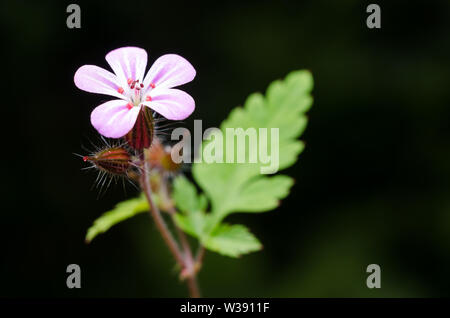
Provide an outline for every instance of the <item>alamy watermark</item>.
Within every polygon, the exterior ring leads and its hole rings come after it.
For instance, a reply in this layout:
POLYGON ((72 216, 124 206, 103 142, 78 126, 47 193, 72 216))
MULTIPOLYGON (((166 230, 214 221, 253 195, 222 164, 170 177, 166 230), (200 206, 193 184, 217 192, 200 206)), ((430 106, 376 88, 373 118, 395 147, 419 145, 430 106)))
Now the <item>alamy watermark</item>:
POLYGON ((366 22, 366 24, 369 29, 371 29, 375 28, 380 29, 381 27, 381 9, 379 5, 377 4, 369 4, 366 9, 366 12, 371 14, 367 17, 366 22))
POLYGON ((79 5, 77 4, 69 4, 66 9, 66 13, 70 13, 67 18, 66 20, 66 24, 69 29, 77 28, 77 29, 81 28, 81 9, 79 5))
POLYGON ((193 162, 198 163, 202 162, 211 163, 227 163, 250 164, 259 164, 259 169, 261 174, 272 174, 277 172, 279 168, 279 152, 280 148, 279 139, 279 128, 226 128, 224 133, 220 129, 213 127, 202 131, 202 120, 194 120, 194 141, 189 130, 185 128, 177 128, 172 131, 171 141, 180 141, 172 147, 171 155, 172 159, 175 163, 189 163, 193 162), (192 145, 196 153, 192 156, 192 145), (208 141, 201 145, 204 140, 208 141))
POLYGON ((70 289, 77 288, 81 288, 81 269, 79 265, 77 264, 69 264, 66 269, 66 273, 69 273, 66 280, 66 286, 70 289))
POLYGON ((378 289, 381 288, 381 269, 380 265, 376 264, 369 264, 367 267, 366 272, 371 274, 367 277, 366 282, 366 284, 369 289, 373 289, 374 288, 378 289))

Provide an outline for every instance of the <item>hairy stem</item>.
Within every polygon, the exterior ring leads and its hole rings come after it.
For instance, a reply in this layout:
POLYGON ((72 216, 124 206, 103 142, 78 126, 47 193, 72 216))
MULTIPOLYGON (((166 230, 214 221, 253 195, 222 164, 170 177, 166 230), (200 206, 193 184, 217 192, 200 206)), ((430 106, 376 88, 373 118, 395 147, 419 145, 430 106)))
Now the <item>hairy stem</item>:
MULTIPOLYGON (((149 211, 151 216, 154 220, 164 240, 180 266, 187 281, 190 297, 199 298, 200 294, 196 276, 196 271, 195 264, 190 247, 184 232, 175 225, 176 230, 181 243, 182 244, 183 252, 180 249, 164 221, 158 208, 154 202, 152 196, 149 174, 148 172, 150 168, 147 160, 144 159, 144 168, 140 179, 141 187, 144 192, 150 207, 149 211)), ((172 217, 172 221, 176 211, 171 203, 168 207, 169 213, 172 217)), ((167 185, 164 183, 163 187, 166 195, 168 196, 167 185)))
POLYGON ((180 229, 178 227, 174 222, 177 232, 179 238, 184 252, 185 260, 185 264, 187 273, 186 278, 188 283, 188 287, 190 291, 190 296, 196 298, 200 298, 200 293, 198 284, 197 279, 197 271, 191 249, 186 236, 184 232, 180 229))
POLYGON ((163 199, 166 200, 167 211, 171 216, 175 227, 177 231, 177 234, 182 246, 184 254, 186 277, 190 294, 190 296, 196 298, 200 297, 200 292, 197 280, 197 270, 196 263, 194 260, 193 254, 185 233, 178 227, 174 219, 176 212, 174 205, 170 198, 168 189, 167 182, 163 179, 161 183, 162 187, 161 192, 163 199))
POLYGON ((179 265, 183 268, 185 262, 182 254, 177 243, 170 232, 165 223, 158 208, 154 202, 152 198, 152 192, 150 184, 149 176, 148 172, 149 168, 147 163, 145 163, 140 182, 141 183, 141 187, 144 192, 150 207, 149 211, 151 216, 154 220, 156 225, 162 236, 179 265))

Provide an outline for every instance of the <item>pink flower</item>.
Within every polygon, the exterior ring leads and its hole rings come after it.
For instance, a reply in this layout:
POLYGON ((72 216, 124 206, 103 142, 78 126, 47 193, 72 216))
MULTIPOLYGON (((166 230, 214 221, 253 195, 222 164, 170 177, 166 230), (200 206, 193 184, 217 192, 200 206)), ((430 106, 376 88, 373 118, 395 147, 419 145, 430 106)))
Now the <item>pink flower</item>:
POLYGON ((194 79, 196 72, 192 65, 184 58, 175 54, 169 54, 159 57, 150 68, 144 78, 147 61, 147 54, 145 50, 137 47, 123 47, 110 52, 105 56, 106 60, 113 70, 114 74, 102 68, 92 65, 84 65, 77 70, 74 77, 75 86, 83 90, 89 92, 109 95, 119 98, 102 104, 95 108, 91 114, 91 123, 103 137, 120 138, 127 134, 133 127, 142 106, 146 106, 170 120, 181 120, 186 118, 193 112, 195 105, 193 98, 188 94, 174 87, 190 82, 194 79))

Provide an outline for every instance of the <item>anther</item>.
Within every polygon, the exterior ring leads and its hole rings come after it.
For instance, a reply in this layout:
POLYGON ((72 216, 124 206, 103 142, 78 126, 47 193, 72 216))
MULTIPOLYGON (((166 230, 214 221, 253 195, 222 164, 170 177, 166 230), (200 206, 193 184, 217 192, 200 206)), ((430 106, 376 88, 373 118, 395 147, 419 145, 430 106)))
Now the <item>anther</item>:
POLYGON ((151 96, 146 96, 146 101, 152 101, 152 100, 151 96))
POLYGON ((130 111, 133 107, 133 104, 132 103, 129 103, 128 102, 127 107, 130 111))
POLYGON ((151 83, 150 86, 151 88, 155 88, 155 84, 153 83, 151 83))
POLYGON ((116 90, 121 94, 123 94, 124 90, 122 87, 120 87, 116 90))

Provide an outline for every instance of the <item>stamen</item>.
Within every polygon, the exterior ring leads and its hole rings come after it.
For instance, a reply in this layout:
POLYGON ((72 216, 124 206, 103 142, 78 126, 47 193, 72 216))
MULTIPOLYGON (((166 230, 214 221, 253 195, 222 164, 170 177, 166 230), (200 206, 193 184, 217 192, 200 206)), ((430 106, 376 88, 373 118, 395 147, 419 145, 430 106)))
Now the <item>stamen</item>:
POLYGON ((129 86, 133 81, 131 78, 129 78, 127 82, 129 86))
POLYGON ((123 94, 124 90, 122 87, 119 87, 117 91, 121 94, 123 94))
POLYGON ((151 96, 146 96, 146 101, 152 101, 152 100, 151 96))
POLYGON ((153 83, 151 83, 150 86, 151 88, 155 88, 155 84, 153 83))
POLYGON ((131 102, 127 104, 127 107, 130 111, 133 107, 133 104, 131 102))
POLYGON ((144 84, 141 83, 140 86, 142 89, 144 86, 144 84))
POLYGON ((89 160, 89 157, 88 156, 84 156, 83 159, 84 163, 85 162, 89 160))

